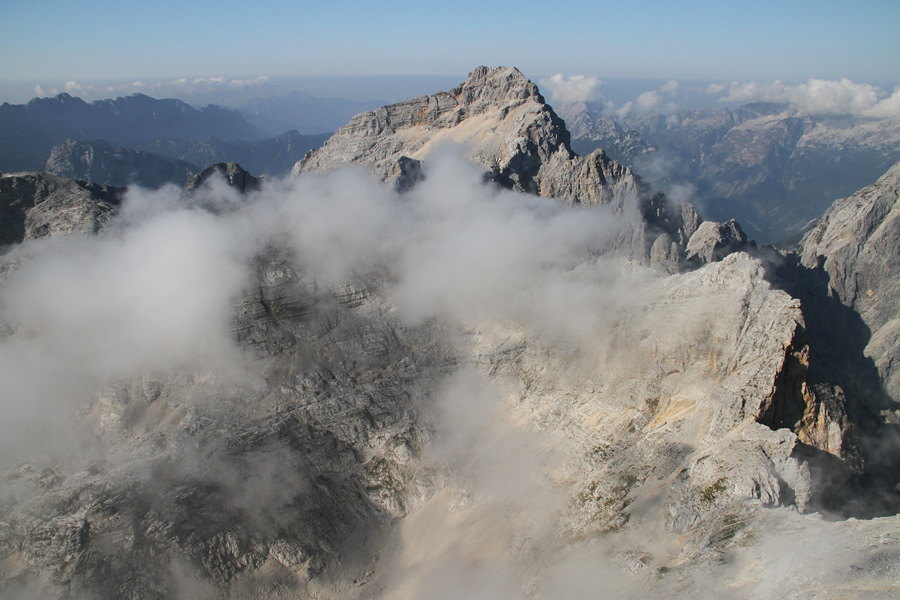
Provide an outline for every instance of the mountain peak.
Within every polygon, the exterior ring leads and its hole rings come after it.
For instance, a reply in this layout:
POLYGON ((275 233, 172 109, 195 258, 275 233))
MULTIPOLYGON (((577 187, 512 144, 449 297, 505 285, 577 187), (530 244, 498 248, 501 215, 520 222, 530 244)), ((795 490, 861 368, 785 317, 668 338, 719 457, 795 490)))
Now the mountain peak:
POLYGON ((617 211, 628 212, 633 204, 648 227, 644 234, 635 236, 634 255, 649 260, 649 248, 659 234, 683 248, 697 220, 692 208, 674 207, 644 183, 628 168, 610 159, 601 150, 581 158, 571 150, 569 133, 564 122, 545 101, 537 87, 515 68, 480 66, 470 73, 465 82, 449 91, 420 96, 355 116, 320 148, 310 153, 294 166, 292 173, 310 172, 325 173, 353 164, 368 165, 377 179, 390 182, 398 189, 407 189, 421 174, 418 165, 426 160, 436 147, 448 143, 462 147, 466 160, 487 169, 486 178, 508 189, 554 198, 568 204, 611 204, 617 211))
POLYGON ((479 66, 469 74, 465 82, 450 92, 458 97, 465 95, 465 102, 472 105, 480 101, 496 102, 502 100, 513 101, 536 97, 541 104, 545 101, 540 94, 537 86, 516 68, 512 67, 502 67, 491 68, 484 66, 479 66))
POLYGON ((421 162, 437 144, 450 142, 468 149, 467 158, 486 167, 501 180, 510 180, 507 187, 539 194, 539 187, 529 173, 559 150, 567 160, 573 156, 569 147, 569 135, 562 121, 544 101, 536 86, 515 68, 482 66, 475 69, 462 84, 448 91, 414 97, 410 100, 386 106, 357 115, 321 148, 296 165, 294 172, 306 171, 327 172, 351 163, 370 164, 375 175, 382 180, 393 180, 402 173, 396 162, 402 156, 421 162), (539 160, 518 158, 536 153, 539 160))

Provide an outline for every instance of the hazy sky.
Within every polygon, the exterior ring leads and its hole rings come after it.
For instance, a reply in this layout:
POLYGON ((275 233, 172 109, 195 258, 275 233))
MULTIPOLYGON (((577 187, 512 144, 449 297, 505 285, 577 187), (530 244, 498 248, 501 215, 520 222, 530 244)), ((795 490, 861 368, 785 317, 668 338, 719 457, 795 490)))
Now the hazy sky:
POLYGON ((459 0, 448 4, 394 0, 387 2, 332 0, 323 2, 245 1, 224 0, 135 2, 128 0, 40 0, 33 2, 3 0, 4 33, 0 40, 0 82, 47 83, 53 81, 268 75, 464 74, 481 64, 516 66, 533 79, 558 73, 621 77, 689 78, 709 80, 804 81, 814 78, 851 80, 889 86, 900 83, 900 0, 756 0, 752 2, 716 2, 700 0, 577 1, 559 2, 459 0))

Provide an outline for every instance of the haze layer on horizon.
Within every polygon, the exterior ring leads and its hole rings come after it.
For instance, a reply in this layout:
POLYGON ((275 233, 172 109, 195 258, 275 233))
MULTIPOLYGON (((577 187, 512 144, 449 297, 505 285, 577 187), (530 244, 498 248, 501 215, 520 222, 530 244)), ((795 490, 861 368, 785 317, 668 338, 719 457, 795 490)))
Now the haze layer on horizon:
POLYGON ((91 0, 76 4, 55 0, 36 4, 18 3, 5 7, 7 27, 0 44, 0 55, 4 56, 0 83, 129 79, 227 78, 250 82, 256 77, 344 75, 460 75, 481 64, 515 66, 535 79, 556 73, 645 78, 801 82, 813 78, 837 80, 842 78, 888 87, 900 83, 900 40, 895 31, 900 15, 900 4, 892 0, 869 0, 853 4, 831 0, 785 3, 774 0, 709 5, 699 0, 676 3, 652 0, 623 3, 574 1, 555 4, 503 0, 489 4, 464 0, 451 5, 430 5, 402 0, 387 4, 352 1, 288 4, 268 0, 250 5, 229 0, 176 3, 166 0, 153 4, 91 0))

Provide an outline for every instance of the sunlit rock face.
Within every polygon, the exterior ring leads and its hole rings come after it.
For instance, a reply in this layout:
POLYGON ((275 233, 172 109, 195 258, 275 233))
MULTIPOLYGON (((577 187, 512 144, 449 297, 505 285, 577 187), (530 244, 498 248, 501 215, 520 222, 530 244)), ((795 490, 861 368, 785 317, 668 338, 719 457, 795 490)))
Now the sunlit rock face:
POLYGON ((718 240, 739 238, 737 225, 696 240, 704 258, 667 270, 662 259, 680 256, 677 227, 639 241, 661 258, 654 264, 619 244, 635 216, 573 197, 544 198, 546 185, 602 191, 617 186, 588 168, 566 149, 564 131, 517 70, 481 68, 451 94, 411 100, 456 137, 470 118, 493 119, 498 129, 456 139, 473 165, 447 155, 397 154, 396 164, 417 179, 396 189, 323 160, 338 148, 389 148, 398 130, 423 141, 419 110, 390 107, 357 117, 287 182, 258 182, 234 164, 215 166, 185 192, 130 190, 97 227, 9 248, 0 267, 0 376, 3 381, 0 593, 28 598, 359 598, 802 597, 891 591, 899 576, 900 528, 894 516, 869 521, 841 520, 847 514, 860 514, 869 457, 844 386, 814 375, 817 334, 800 300, 769 282, 776 262, 724 250, 718 240), (471 152, 473 145, 491 156, 494 176, 512 168, 503 133, 509 113, 539 130, 533 146, 554 149, 504 189, 471 152), (510 106, 505 116, 493 103, 498 96, 510 106))
POLYGON ((605 206, 627 217, 628 231, 623 230, 619 244, 641 260, 649 259, 651 245, 662 235, 675 242, 680 253, 700 221, 691 205, 673 205, 643 182, 628 168, 610 159, 601 149, 581 158, 571 150, 569 133, 562 121, 539 93, 538 88, 516 69, 478 67, 458 88, 428 96, 423 96, 358 115, 342 128, 321 148, 311 152, 294 167, 293 173, 322 173, 353 164, 366 165, 379 180, 392 181, 398 189, 407 189, 421 174, 421 167, 437 148, 459 145, 468 161, 485 168, 485 177, 508 189, 550 197, 569 204, 605 206))

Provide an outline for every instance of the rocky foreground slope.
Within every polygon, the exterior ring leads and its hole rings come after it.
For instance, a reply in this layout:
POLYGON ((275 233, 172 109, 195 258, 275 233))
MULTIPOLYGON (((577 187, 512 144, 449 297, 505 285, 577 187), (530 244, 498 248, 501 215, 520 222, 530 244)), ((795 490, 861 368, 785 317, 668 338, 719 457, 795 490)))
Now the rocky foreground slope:
MULTIPOLYGON (((0 494, 0 592, 11 597, 122 598, 471 598, 689 597, 722 598, 889 597, 897 592, 900 524, 894 515, 862 522, 846 516, 872 516, 868 492, 877 486, 882 515, 892 506, 883 471, 868 478, 878 423, 856 421, 854 391, 816 371, 820 323, 809 323, 805 304, 787 292, 803 282, 786 261, 779 290, 770 283, 775 266, 743 253, 707 252, 700 268, 669 275, 616 244, 630 214, 585 207, 502 189, 483 179, 485 163, 429 155, 419 179, 399 193, 356 172, 304 173, 287 184, 257 184, 234 164, 212 168, 180 197, 130 193, 95 235, 29 240, 4 254, 0 277, 3 485, 0 494)), ((493 141, 481 122, 503 123, 503 108, 491 107, 468 131, 418 125, 404 135, 392 107, 358 117, 301 168, 330 170, 355 159, 336 150, 402 147, 407 134, 423 149, 429 136, 461 136, 491 156, 493 179, 536 193, 550 180, 616 198, 630 178, 602 179, 561 145, 544 164, 542 136, 510 154, 535 167, 513 178, 503 142, 493 141)), ((412 102, 464 123, 463 98, 504 97, 516 71, 477 69, 458 93, 412 102)), ((509 110, 552 126, 556 117, 532 95, 508 96, 509 110)), ((389 178, 424 157, 412 151, 375 160, 376 177, 389 178)), ((741 231, 737 224, 709 225, 692 248, 710 248, 741 231)))
POLYGON ((76 232, 85 234, 98 233, 114 212, 125 189, 84 182, 44 173, 26 172, 0 175, 0 247, 19 243, 26 239, 32 239, 54 234, 76 232))

